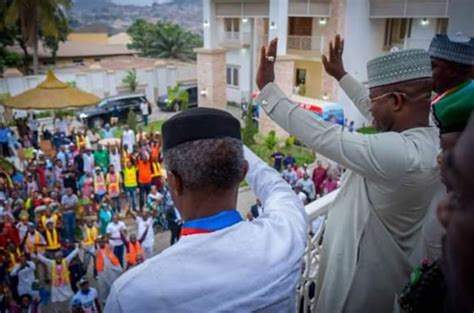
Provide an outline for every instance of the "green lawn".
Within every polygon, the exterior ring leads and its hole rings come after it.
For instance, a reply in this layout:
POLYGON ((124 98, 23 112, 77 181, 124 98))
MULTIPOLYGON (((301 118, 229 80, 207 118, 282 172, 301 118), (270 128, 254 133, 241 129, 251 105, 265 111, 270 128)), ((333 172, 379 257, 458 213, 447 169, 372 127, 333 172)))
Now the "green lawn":
MULTIPOLYGON (((154 132, 158 131, 161 132, 161 130, 162 126, 165 121, 166 120, 157 120, 159 121, 154 121, 149 123, 148 126, 145 127, 145 131, 148 132, 152 131, 154 132)), ((119 125, 114 132, 114 136, 117 138, 121 138, 123 130, 123 126, 119 125)), ((139 126, 143 126, 143 124, 139 124, 139 126)))

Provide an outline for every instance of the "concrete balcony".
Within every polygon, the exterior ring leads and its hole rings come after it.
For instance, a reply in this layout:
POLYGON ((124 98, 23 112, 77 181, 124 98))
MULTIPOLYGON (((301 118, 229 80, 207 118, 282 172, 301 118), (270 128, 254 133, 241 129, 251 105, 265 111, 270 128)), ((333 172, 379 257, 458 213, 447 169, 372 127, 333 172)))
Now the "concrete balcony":
POLYGON ((226 48, 241 48, 248 47, 251 45, 252 41, 251 33, 249 32, 221 32, 219 38, 219 42, 221 47, 226 48))
POLYGON ((320 52, 323 50, 324 44, 323 36, 297 36, 289 35, 287 40, 287 45, 288 49, 293 50, 316 51, 320 52))

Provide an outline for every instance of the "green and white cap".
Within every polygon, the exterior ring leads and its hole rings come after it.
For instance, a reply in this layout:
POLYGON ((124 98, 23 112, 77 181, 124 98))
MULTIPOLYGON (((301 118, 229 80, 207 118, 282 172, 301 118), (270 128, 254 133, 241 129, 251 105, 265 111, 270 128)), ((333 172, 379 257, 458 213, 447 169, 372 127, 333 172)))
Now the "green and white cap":
POLYGON ((427 51, 420 49, 410 49, 406 50, 396 51, 369 61, 367 65, 368 81, 369 88, 371 88, 403 82, 418 79, 431 78, 432 76, 431 62, 430 57, 427 51))

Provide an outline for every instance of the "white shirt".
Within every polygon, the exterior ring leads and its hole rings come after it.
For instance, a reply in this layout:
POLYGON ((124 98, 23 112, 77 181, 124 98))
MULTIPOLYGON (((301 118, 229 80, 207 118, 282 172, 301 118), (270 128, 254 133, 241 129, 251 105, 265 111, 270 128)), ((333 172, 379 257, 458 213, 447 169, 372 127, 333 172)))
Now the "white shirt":
POLYGON ((121 238, 121 231, 126 230, 126 226, 124 222, 122 221, 118 221, 118 223, 112 223, 114 222, 109 223, 106 229, 107 234, 112 238, 115 238, 109 240, 109 244, 114 247, 115 246, 119 246, 124 244, 121 238))
POLYGON ((87 153, 83 153, 85 154, 82 154, 84 162, 84 171, 92 174, 94 169, 94 155, 91 153, 89 156, 87 153))
POLYGON ((300 191, 298 194, 299 199, 300 199, 303 204, 306 204, 307 198, 306 194, 304 192, 300 191))
POLYGON ((144 102, 143 101, 140 105, 140 108, 142 115, 149 115, 149 110, 148 103, 144 102))
MULTIPOLYGON (((18 230, 20 241, 23 241, 24 237, 26 234, 28 230, 28 224, 25 224, 21 222, 17 223, 16 227, 18 230)), ((2 209, 0 212, 3 211, 2 209)))
POLYGON ((122 168, 121 167, 121 158, 119 153, 118 152, 114 154, 112 153, 109 154, 110 164, 112 164, 113 165, 116 172, 121 172, 122 168))
POLYGON ((122 136, 124 145, 127 145, 127 150, 130 154, 133 150, 133 147, 136 141, 135 140, 135 134, 133 130, 132 129, 128 129, 128 130, 123 132, 122 136))
POLYGON ((143 235, 147 228, 148 227, 147 235, 146 236, 144 240, 141 244, 144 247, 152 247, 154 244, 155 240, 153 226, 153 218, 149 217, 146 221, 142 217, 138 216, 136 219, 136 221, 138 232, 137 238, 141 239, 143 235))
POLYGON ((33 295, 32 285, 35 279, 35 264, 31 261, 27 261, 27 266, 21 270, 19 262, 15 265, 11 273, 12 276, 18 276, 18 285, 17 289, 19 295, 26 294, 33 295))
POLYGON ((249 163, 249 170, 246 179, 266 210, 261 217, 250 222, 240 222, 234 225, 212 233, 184 236, 174 245, 140 265, 126 272, 114 283, 105 308, 105 313, 140 312, 159 312, 163 311, 176 313, 187 312, 295 312, 295 290, 300 278, 302 259, 305 249, 308 224, 304 208, 297 196, 275 170, 271 168, 246 148, 246 157, 249 163))
POLYGON ((94 288, 90 287, 89 291, 86 295, 80 290, 75 294, 72 300, 73 307, 74 306, 81 306, 82 309, 84 313, 97 313, 98 311, 95 302, 98 296, 97 290, 94 288))

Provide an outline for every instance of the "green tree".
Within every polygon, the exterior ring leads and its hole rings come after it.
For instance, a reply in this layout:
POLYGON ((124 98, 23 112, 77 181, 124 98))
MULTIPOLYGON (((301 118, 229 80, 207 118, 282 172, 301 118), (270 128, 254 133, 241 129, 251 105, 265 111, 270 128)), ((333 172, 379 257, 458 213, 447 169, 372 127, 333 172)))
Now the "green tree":
POLYGON ((137 88, 138 84, 138 82, 137 73, 135 69, 130 69, 132 70, 128 70, 127 73, 126 77, 121 81, 128 86, 131 92, 135 92, 137 88))
POLYGON ((33 47, 33 70, 36 75, 38 69, 38 43, 41 36, 58 38, 60 25, 67 21, 66 12, 71 6, 72 0, 8 0, 8 7, 6 15, 6 25, 11 26, 20 25, 21 34, 26 45, 33 47))
POLYGON ((137 20, 126 32, 132 37, 132 42, 129 46, 130 49, 138 50, 143 57, 167 58, 185 61, 194 60, 196 56, 193 49, 202 46, 202 37, 199 35, 184 29, 180 25, 168 22, 158 22, 154 24, 141 20, 137 20))
POLYGON ((134 131, 135 132, 137 131, 137 127, 138 123, 136 113, 132 110, 130 110, 127 116, 127 123, 128 127, 134 131))
POLYGON ((170 107, 174 107, 175 105, 179 105, 179 110, 185 110, 188 108, 189 102, 189 95, 186 89, 182 88, 182 86, 178 84, 177 84, 173 87, 169 87, 168 90, 168 97, 167 95, 168 102, 168 106, 170 107))

